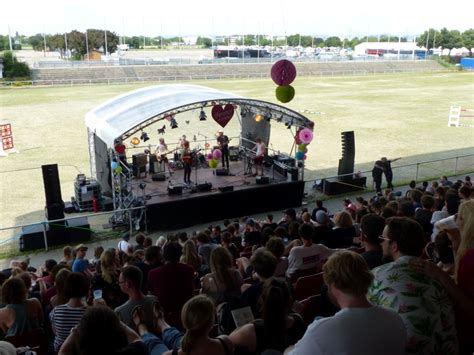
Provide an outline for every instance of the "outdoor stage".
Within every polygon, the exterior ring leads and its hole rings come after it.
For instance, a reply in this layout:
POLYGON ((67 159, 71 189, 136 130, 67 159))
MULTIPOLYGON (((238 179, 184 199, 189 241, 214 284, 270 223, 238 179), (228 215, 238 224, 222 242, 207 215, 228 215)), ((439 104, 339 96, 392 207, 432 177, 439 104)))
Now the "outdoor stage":
POLYGON ((146 202, 148 227, 152 229, 175 229, 228 218, 233 218, 262 212, 278 210, 301 205, 304 192, 304 181, 291 181, 272 166, 265 168, 265 175, 269 181, 262 184, 256 182, 258 178, 245 174, 248 167, 244 160, 230 162, 230 174, 226 176, 216 176, 215 169, 200 167, 196 170, 193 166, 191 177, 192 183, 189 187, 183 185, 183 169, 175 170, 171 177, 166 173, 167 181, 152 181, 150 173, 141 178, 134 178, 132 182, 133 192, 138 195, 149 196, 146 202), (178 190, 182 188, 182 194, 169 194, 168 190, 169 186, 178 186, 178 190), (138 186, 143 183, 147 184, 143 190, 138 186), (212 184, 211 190, 206 183, 212 184))

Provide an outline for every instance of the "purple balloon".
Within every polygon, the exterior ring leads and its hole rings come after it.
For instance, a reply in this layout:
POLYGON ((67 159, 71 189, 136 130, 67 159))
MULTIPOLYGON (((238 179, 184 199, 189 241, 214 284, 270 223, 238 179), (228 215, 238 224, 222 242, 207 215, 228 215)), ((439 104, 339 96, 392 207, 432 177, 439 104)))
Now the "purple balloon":
POLYGON ((296 77, 296 67, 291 61, 284 59, 277 61, 272 67, 271 70, 271 78, 277 85, 281 86, 285 86, 289 85, 293 82, 296 77))
POLYGON ((216 159, 220 159, 222 156, 222 154, 220 150, 216 149, 212 152, 212 155, 215 160, 216 159))
POLYGON ((210 153, 208 153, 206 157, 207 159, 208 160, 212 160, 213 159, 213 155, 211 151, 210 153))

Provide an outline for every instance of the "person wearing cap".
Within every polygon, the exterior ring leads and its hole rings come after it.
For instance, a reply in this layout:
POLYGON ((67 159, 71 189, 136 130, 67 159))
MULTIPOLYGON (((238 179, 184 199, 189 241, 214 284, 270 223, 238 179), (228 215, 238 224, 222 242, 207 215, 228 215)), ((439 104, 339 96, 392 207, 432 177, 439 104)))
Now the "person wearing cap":
POLYGON ((76 258, 73 263, 72 268, 72 272, 79 272, 85 274, 87 277, 92 278, 93 274, 89 269, 89 264, 87 260, 85 258, 86 253, 88 249, 84 244, 79 244, 76 248, 76 258))
POLYGON ((330 241, 332 237, 333 231, 332 227, 329 224, 330 220, 328 215, 324 210, 320 210, 316 212, 314 221, 315 223, 313 239, 313 243, 327 245, 330 241))
POLYGON ((222 166, 228 170, 229 170, 229 150, 228 146, 229 142, 229 139, 227 135, 224 135, 224 131, 223 130, 219 130, 218 132, 217 141, 222 154, 222 166))
POLYGON ((287 209, 283 212, 284 214, 282 218, 278 224, 278 226, 281 226, 287 229, 289 224, 293 222, 296 222, 296 212, 294 209, 290 208, 288 209, 287 209))

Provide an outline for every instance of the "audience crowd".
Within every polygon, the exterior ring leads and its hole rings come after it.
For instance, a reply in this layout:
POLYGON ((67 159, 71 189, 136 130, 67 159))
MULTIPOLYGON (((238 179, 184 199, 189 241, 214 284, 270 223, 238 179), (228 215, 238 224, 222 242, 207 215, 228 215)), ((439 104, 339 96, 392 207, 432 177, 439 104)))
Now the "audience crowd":
POLYGON ((48 259, 36 269, 28 261, 12 260, 10 268, 0 271, 0 308, 0 354, 13 354, 30 346, 39 354, 85 355, 100 354, 263 354, 473 354, 474 340, 471 327, 474 321, 474 198, 474 191, 469 177, 453 182, 444 176, 439 180, 419 186, 413 181, 404 197, 388 189, 367 201, 363 198, 344 199, 340 210, 331 215, 320 200, 312 211, 287 209, 279 222, 270 215, 261 221, 246 217, 224 221, 222 226, 213 226, 189 235, 183 232, 160 237, 154 246, 150 237, 125 233, 116 248, 97 247, 92 253, 85 244, 64 247, 61 260, 48 259))

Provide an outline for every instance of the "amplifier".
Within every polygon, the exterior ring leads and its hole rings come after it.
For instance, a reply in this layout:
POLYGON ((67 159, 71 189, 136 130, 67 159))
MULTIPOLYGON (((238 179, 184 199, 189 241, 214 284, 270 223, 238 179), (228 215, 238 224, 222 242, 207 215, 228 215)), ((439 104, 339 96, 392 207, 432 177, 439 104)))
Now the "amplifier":
POLYGON ((207 183, 202 183, 197 185, 197 189, 199 192, 203 192, 210 191, 212 188, 212 183, 211 183, 205 182, 207 183))
POLYGON ((165 173, 155 173, 151 175, 152 179, 152 181, 164 181, 166 180, 166 176, 165 173))
POLYGON ((182 194, 183 186, 181 185, 169 185, 168 188, 168 194, 171 195, 180 195, 182 194))
POLYGON ((227 169, 223 168, 219 168, 215 170, 215 175, 218 176, 227 176, 229 175, 229 171, 227 169))
POLYGON ((269 181, 269 177, 265 176, 257 176, 256 179, 256 183, 259 184, 269 184, 270 180, 269 181))

